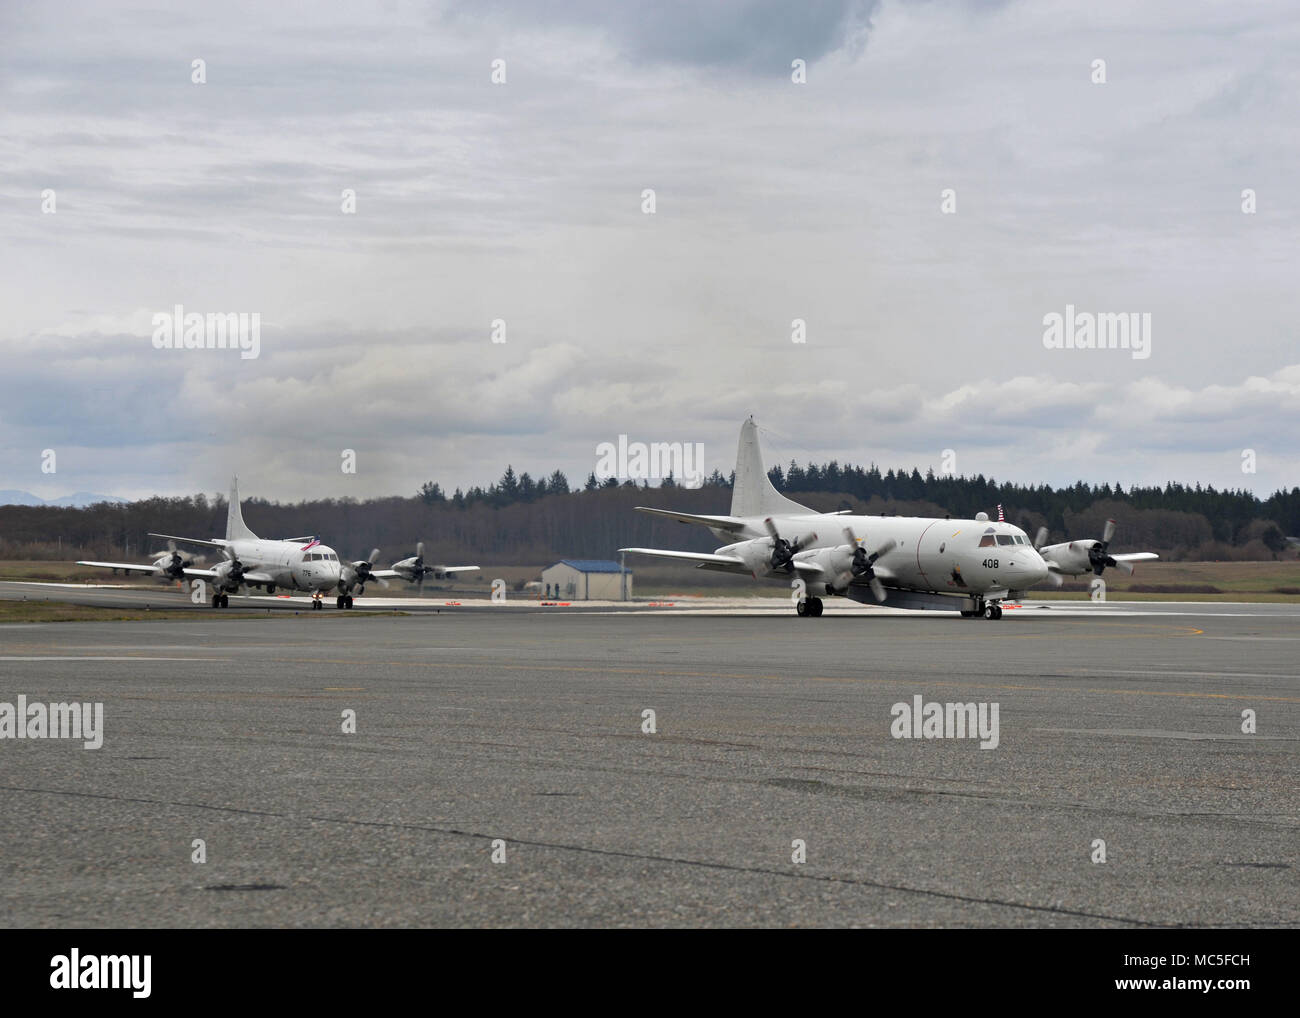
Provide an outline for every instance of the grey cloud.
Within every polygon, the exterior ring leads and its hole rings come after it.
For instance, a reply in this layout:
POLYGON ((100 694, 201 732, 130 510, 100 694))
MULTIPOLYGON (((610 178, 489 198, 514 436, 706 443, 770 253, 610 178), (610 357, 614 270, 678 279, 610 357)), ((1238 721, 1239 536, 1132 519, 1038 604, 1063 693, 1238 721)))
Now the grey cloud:
POLYGON ((738 68, 780 76, 789 74, 791 61, 797 57, 812 62, 845 47, 860 47, 880 0, 723 0, 635 0, 626 3, 603 0, 455 0, 443 9, 444 16, 454 22, 481 18, 486 11, 505 28, 578 29, 600 32, 624 55, 634 60, 712 68, 738 68))

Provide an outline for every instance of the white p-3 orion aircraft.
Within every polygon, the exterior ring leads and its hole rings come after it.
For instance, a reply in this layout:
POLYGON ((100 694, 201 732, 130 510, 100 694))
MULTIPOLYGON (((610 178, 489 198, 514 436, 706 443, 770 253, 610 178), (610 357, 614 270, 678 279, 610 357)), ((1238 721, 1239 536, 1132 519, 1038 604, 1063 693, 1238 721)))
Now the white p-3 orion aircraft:
POLYGON ((373 550, 370 560, 347 562, 313 536, 271 541, 258 538, 243 521, 236 477, 231 484, 225 539, 208 540, 150 533, 170 541, 219 549, 225 560, 212 569, 196 568, 172 547, 170 558, 161 557, 149 565, 79 560, 78 565, 160 575, 177 580, 185 578, 201 579, 211 586, 212 608, 228 608, 230 595, 261 587, 270 595, 278 588, 312 594, 312 609, 322 609, 324 594, 336 589, 336 606, 341 609, 353 608, 353 590, 363 594, 365 584, 373 580, 387 586, 387 578, 399 578, 422 583, 424 575, 453 575, 458 571, 477 570, 478 566, 462 567, 424 566, 422 544, 415 558, 403 560, 390 569, 373 568, 379 549, 373 550))
POLYGON ((725 545, 712 554, 642 548, 624 548, 623 552, 696 563, 697 568, 786 581, 804 593, 795 602, 798 616, 817 617, 824 611, 823 596, 844 596, 856 601, 906 609, 959 611, 963 617, 1002 618, 1002 601, 1019 599, 1026 590, 1050 577, 1059 586, 1061 574, 1076 574, 1117 564, 1131 572, 1130 561, 1158 557, 1150 553, 1110 557, 1107 546, 1114 526, 1108 525, 1105 539, 1038 548, 1019 527, 978 514, 974 519, 883 517, 816 512, 776 492, 763 466, 756 424, 751 416, 741 427, 730 516, 710 516, 641 507, 637 510, 709 528, 725 545))

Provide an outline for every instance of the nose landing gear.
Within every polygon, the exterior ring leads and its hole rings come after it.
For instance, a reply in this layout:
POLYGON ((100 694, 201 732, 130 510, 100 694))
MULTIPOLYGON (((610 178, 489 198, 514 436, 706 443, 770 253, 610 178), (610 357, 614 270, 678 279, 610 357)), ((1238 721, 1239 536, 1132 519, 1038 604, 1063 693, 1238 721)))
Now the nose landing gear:
POLYGON ((982 616, 989 620, 998 620, 1002 618, 1003 610, 999 602, 995 600, 986 602, 982 598, 976 600, 976 607, 971 610, 961 610, 960 615, 965 618, 976 618, 982 616))

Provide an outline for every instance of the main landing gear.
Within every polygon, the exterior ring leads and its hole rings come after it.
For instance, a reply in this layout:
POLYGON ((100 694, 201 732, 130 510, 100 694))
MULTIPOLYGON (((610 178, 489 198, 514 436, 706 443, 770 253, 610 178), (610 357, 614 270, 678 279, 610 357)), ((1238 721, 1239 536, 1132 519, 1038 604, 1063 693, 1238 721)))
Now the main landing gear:
POLYGON ((798 616, 803 617, 819 617, 823 614, 824 606, 822 599, 814 597, 799 600, 796 605, 796 611, 798 616))
POLYGON ((353 606, 353 597, 350 595, 339 595, 336 600, 336 606, 340 609, 351 609, 353 606))
POLYGON ((212 596, 212 606, 214 609, 223 608, 228 608, 229 604, 229 598, 227 594, 214 593, 212 596))
POLYGON ((986 601, 978 598, 975 609, 968 611, 963 609, 960 613, 963 618, 973 618, 982 616, 989 620, 1001 620, 1003 613, 1003 609, 998 601, 986 601))

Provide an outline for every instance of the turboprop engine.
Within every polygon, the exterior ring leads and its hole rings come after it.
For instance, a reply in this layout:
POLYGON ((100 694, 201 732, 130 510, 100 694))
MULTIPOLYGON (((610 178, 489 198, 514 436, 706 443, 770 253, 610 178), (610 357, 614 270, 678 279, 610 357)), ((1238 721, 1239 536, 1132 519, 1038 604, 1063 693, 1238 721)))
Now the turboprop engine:
POLYGON ((851 528, 846 527, 843 532, 846 543, 832 548, 820 549, 807 555, 807 560, 821 567, 827 577, 827 585, 838 593, 843 593, 853 581, 868 583, 876 600, 883 603, 887 595, 882 583, 876 575, 873 567, 876 561, 894 547, 896 543, 892 538, 869 553, 855 536, 851 528))
POLYGON ((1109 546, 1113 538, 1117 523, 1113 519, 1106 521, 1101 540, 1088 539, 1043 546, 1047 535, 1046 528, 1040 528, 1035 540, 1035 546, 1054 572, 1071 575, 1079 575, 1089 572, 1101 577, 1106 567, 1114 567, 1130 575, 1134 572, 1133 561, 1156 557, 1149 553, 1138 553, 1114 557, 1109 552, 1109 546))
POLYGON ((739 557, 754 576, 766 576, 781 572, 791 575, 795 572, 794 558, 808 545, 816 541, 817 534, 797 535, 791 540, 782 537, 775 523, 770 517, 764 521, 769 538, 757 538, 735 543, 719 549, 719 553, 739 557))
POLYGON ((365 583, 373 581, 377 582, 386 588, 390 585, 381 577, 376 577, 372 575, 374 564, 378 559, 381 549, 374 548, 368 559, 349 563, 343 563, 340 572, 340 579, 339 588, 345 595, 351 593, 354 587, 358 595, 363 594, 365 583))
POLYGON ((213 586, 219 591, 228 593, 237 592, 244 583, 244 565, 236 558, 232 557, 214 567, 213 571, 215 575, 212 581, 213 586))

